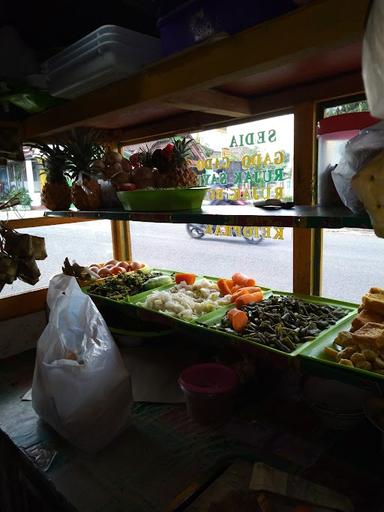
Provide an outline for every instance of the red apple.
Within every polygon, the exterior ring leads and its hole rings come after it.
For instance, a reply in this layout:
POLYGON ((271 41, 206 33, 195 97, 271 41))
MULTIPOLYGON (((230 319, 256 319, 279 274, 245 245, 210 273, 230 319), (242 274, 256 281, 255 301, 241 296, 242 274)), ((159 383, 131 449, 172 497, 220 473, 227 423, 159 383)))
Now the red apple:
POLYGON ((110 271, 112 275, 116 275, 121 273, 125 271, 124 269, 118 266, 115 266, 111 268, 110 271))
POLYGON ((119 261, 117 265, 123 268, 127 271, 130 270, 130 263, 129 263, 125 261, 119 261))
POLYGON ((111 274, 110 270, 104 267, 105 268, 100 269, 99 272, 99 276, 102 278, 110 276, 111 274))

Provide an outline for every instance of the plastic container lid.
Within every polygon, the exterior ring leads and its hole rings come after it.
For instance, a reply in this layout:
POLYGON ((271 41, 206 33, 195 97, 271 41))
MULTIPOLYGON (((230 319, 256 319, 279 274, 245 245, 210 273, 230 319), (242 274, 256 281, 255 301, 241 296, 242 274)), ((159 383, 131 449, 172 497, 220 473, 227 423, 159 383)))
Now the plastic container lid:
POLYGON ((183 390, 192 393, 207 395, 219 395, 231 392, 236 388, 237 382, 237 377, 235 371, 222 364, 210 363, 205 363, 192 366, 185 369, 181 374, 179 379, 179 383, 183 390))
POLYGON ((148 35, 115 25, 103 25, 72 44, 47 60, 42 64, 42 68, 46 73, 73 59, 77 54, 85 52, 99 43, 106 41, 118 41, 135 47, 143 44, 151 49, 156 48, 160 43, 159 39, 148 35))
POLYGON ((317 128, 317 135, 321 135, 338 132, 345 131, 361 130, 371 125, 378 123, 380 120, 373 117, 367 112, 357 112, 355 113, 345 114, 329 117, 318 121, 317 128))

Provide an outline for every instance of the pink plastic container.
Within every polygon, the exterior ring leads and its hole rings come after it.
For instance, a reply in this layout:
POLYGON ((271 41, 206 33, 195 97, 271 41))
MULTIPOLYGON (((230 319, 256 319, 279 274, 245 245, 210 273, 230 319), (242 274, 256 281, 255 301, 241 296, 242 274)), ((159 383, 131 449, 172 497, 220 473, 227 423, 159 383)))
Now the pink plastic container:
POLYGON ((188 413, 197 422, 203 424, 221 424, 226 422, 232 414, 237 383, 237 377, 235 372, 231 369, 221 364, 208 363, 191 366, 185 369, 181 374, 179 380, 179 384, 185 395, 188 413))

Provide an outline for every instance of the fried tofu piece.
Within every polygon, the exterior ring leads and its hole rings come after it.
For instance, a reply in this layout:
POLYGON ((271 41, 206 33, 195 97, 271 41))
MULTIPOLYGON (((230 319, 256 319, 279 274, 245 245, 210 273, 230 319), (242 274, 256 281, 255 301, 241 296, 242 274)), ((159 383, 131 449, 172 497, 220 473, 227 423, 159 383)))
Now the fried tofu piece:
POLYGON ((353 332, 359 329, 365 325, 367 323, 371 322, 384 324, 384 315, 381 315, 377 313, 369 311, 365 309, 361 309, 363 310, 353 319, 352 324, 350 331, 353 332))
POLYGON ((353 335, 351 332, 347 331, 343 331, 339 332, 334 341, 335 344, 344 347, 356 345, 353 339, 353 335))
POLYGON ((350 347, 346 347, 337 354, 336 359, 338 361, 340 361, 342 359, 351 359, 351 357, 357 350, 357 348, 356 347, 348 346, 350 347))
POLYGON ((373 288, 370 290, 379 290, 378 294, 369 292, 362 297, 362 305, 364 306, 364 310, 384 316, 384 295, 381 291, 381 289, 373 288))
POLYGON ((379 323, 369 322, 362 327, 356 331, 352 333, 353 339, 357 345, 362 346, 367 349, 370 348, 373 350, 383 348, 384 346, 384 325, 379 323))
POLYGON ((355 364, 356 369, 357 368, 365 370, 372 370, 372 366, 371 362, 367 361, 361 361, 355 364))
POLYGON ((332 359, 336 361, 339 354, 339 352, 333 348, 331 347, 325 347, 324 350, 324 354, 331 358, 332 359))
MULTIPOLYGON (((364 349, 363 351, 362 349, 362 354, 367 361, 376 361, 374 360, 378 357, 378 353, 376 351, 369 349, 364 349)), ((384 369, 384 366, 383 367, 384 369)))
POLYGON ((369 291, 369 293, 374 294, 378 294, 383 296, 384 298, 384 290, 383 288, 375 287, 371 287, 369 291))
POLYGON ((354 366, 351 360, 347 359, 341 359, 339 362, 339 364, 346 366, 353 367, 354 367, 354 366))

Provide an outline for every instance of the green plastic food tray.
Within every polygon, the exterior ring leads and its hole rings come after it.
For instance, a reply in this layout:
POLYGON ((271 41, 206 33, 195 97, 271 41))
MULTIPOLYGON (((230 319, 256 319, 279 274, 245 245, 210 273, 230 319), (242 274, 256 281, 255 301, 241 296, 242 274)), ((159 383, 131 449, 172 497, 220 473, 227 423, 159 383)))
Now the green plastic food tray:
POLYGON ((149 339, 167 336, 173 333, 175 331, 172 329, 164 329, 155 331, 151 330, 132 330, 110 327, 110 330, 112 334, 122 335, 135 337, 139 337, 145 339, 149 339))
MULTIPOLYGON (((106 302, 123 305, 129 304, 130 302, 131 297, 134 297, 134 295, 126 296, 127 297, 123 300, 116 300, 93 293, 89 293, 89 289, 91 285, 89 285, 81 287, 81 290, 88 295, 92 297, 96 297, 106 302)), ((146 265, 145 270, 149 272, 152 271, 161 272, 166 275, 171 275, 176 272, 175 271, 164 269, 151 268, 147 266, 146 265)), ((140 294, 142 293, 144 292, 140 292, 140 294)))
POLYGON ((163 211, 168 211, 189 210, 200 209, 206 193, 210 187, 193 187, 191 188, 175 188, 156 190, 145 190, 123 191, 118 191, 117 195, 124 209, 130 211, 144 211, 148 212, 163 211))
MULTIPOLYGON (((131 305, 131 300, 135 295, 128 296, 123 300, 116 300, 92 293, 88 292, 90 285, 81 288, 83 292, 90 296, 104 317, 108 325, 113 325, 124 328, 127 326, 127 320, 132 326, 132 330, 140 329, 140 323, 137 323, 137 317, 136 310, 131 305), (136 324, 134 324, 133 320, 136 320, 136 324)), ((158 271, 170 276, 175 271, 160 269, 150 268, 146 266, 144 270, 153 271, 158 271)), ((140 292, 140 294, 135 294, 139 295, 144 292, 140 292)))
POLYGON ((350 330, 352 320, 354 315, 349 315, 330 330, 323 333, 318 337, 308 346, 304 348, 299 355, 299 363, 302 370, 327 378, 332 378, 337 380, 341 380, 355 384, 361 384, 365 382, 370 382, 375 381, 384 385, 384 375, 369 371, 341 365, 334 361, 324 353, 324 348, 332 346, 334 340, 339 332, 350 330))
POLYGON ((314 344, 319 337, 328 334, 332 337, 332 333, 336 332, 339 325, 347 320, 350 322, 357 312, 357 305, 345 302, 324 298, 301 295, 277 291, 273 291, 268 294, 264 294, 266 299, 272 295, 279 295, 292 296, 307 302, 342 307, 347 310, 346 316, 341 319, 334 325, 325 330, 317 337, 313 340, 304 343, 290 353, 283 352, 275 348, 260 344, 256 342, 238 335, 225 332, 215 328, 213 326, 220 322, 230 308, 234 306, 233 304, 228 308, 213 312, 197 321, 202 327, 207 329, 218 336, 233 340, 277 354, 291 358, 293 358, 300 354, 305 348, 314 344))
MULTIPOLYGON (((155 290, 150 290, 137 295, 133 296, 130 303, 136 306, 139 310, 143 310, 151 313, 153 319, 161 317, 162 318, 166 318, 169 325, 182 325, 201 330, 206 330, 206 328, 200 325, 203 321, 207 320, 213 316, 220 314, 224 315, 229 308, 234 307, 232 303, 220 307, 198 318, 189 321, 181 319, 177 317, 161 311, 158 311, 142 306, 142 303, 152 292, 157 291, 167 290, 173 287, 175 285, 166 285, 155 290)), ((199 275, 197 279, 206 278, 216 282, 219 278, 199 275)), ((272 290, 266 288, 262 288, 264 296, 269 296, 272 292, 272 290)))

